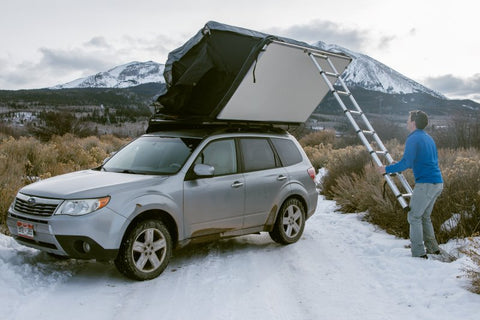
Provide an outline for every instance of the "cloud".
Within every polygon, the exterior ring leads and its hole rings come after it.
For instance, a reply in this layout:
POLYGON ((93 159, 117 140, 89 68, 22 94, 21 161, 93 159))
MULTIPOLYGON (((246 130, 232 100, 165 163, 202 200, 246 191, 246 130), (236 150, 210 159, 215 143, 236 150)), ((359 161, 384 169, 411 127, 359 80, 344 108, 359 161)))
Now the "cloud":
MULTIPOLYGON (((267 32, 284 36, 304 41, 309 43, 313 43, 318 41, 322 41, 326 43, 339 45, 355 51, 361 51, 370 43, 370 32, 352 27, 347 27, 335 22, 323 20, 314 20, 305 24, 291 26, 287 28, 273 28, 267 31, 267 32)), ((387 38, 383 40, 385 44, 389 43, 384 41, 389 38, 387 38)))
POLYGON ((380 50, 387 49, 389 48, 391 43, 396 40, 397 40, 397 36, 390 35, 392 36, 384 36, 380 37, 378 45, 378 47, 380 50))
POLYGON ((468 98, 473 100, 480 101, 480 72, 470 77, 464 78, 458 77, 451 74, 444 75, 436 77, 428 77, 423 81, 427 86, 433 89, 443 93, 448 96, 459 98, 460 97, 468 98))
POLYGON ((177 41, 163 35, 154 35, 149 37, 138 37, 124 36, 117 39, 109 39, 100 36, 96 36, 78 46, 69 48, 55 48, 43 47, 37 50, 40 55, 37 61, 26 61, 13 65, 4 59, 0 61, 0 66, 2 70, 0 74, 0 88, 7 89, 32 88, 40 88, 52 86, 104 71, 119 65, 134 61, 153 61, 164 63, 169 52, 181 44, 177 41))
POLYGON ((40 50, 42 57, 40 61, 36 66, 36 68, 43 69, 48 69, 56 74, 60 74, 64 72, 75 71, 81 70, 86 73, 87 73, 104 68, 110 64, 113 58, 111 53, 95 50, 96 51, 86 50, 83 48, 78 48, 67 50, 57 49, 41 48, 40 50))
POLYGON ((85 43, 85 46, 89 47, 98 48, 103 48, 108 49, 112 47, 110 45, 104 37, 98 36, 96 37, 94 37, 85 43))

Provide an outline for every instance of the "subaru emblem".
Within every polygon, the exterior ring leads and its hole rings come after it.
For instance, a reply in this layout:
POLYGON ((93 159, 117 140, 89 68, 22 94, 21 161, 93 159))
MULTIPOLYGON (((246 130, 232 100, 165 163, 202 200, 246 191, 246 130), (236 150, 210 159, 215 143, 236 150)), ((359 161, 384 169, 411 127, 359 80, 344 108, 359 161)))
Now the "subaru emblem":
POLYGON ((29 205, 33 205, 31 206, 35 205, 36 201, 35 198, 31 197, 27 200, 27 201, 29 205))

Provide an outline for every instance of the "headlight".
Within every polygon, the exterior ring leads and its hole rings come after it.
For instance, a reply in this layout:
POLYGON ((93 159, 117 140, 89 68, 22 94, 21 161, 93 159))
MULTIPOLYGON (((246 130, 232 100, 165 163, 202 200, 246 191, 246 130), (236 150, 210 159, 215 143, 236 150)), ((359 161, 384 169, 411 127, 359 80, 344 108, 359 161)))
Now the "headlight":
POLYGON ((14 209, 16 199, 14 199, 10 205, 9 210, 9 211, 13 211, 14 209))
POLYGON ((65 200, 55 214, 60 215, 60 214, 77 216, 78 215, 84 215, 105 207, 109 203, 110 197, 102 197, 104 198, 92 199, 83 199, 69 200, 65 200))

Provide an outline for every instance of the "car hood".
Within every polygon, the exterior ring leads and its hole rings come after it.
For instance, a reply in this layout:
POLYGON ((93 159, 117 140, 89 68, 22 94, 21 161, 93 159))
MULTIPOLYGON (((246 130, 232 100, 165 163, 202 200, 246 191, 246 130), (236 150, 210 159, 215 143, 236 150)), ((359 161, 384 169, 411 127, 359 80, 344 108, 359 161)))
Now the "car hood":
POLYGON ((50 198, 67 199, 92 198, 110 195, 123 189, 134 190, 152 185, 157 185, 167 179, 169 176, 147 175, 107 172, 92 170, 86 170, 66 174, 39 181, 26 186, 19 191, 27 195, 50 198))

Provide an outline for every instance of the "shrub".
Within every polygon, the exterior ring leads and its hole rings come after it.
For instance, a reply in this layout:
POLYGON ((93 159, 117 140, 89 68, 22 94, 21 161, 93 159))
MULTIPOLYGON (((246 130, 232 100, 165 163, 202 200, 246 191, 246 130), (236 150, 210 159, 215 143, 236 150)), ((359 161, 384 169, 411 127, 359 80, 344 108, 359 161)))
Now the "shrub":
POLYGON ((334 190, 338 183, 338 179, 343 176, 352 176, 353 174, 364 175, 364 168, 366 163, 370 161, 370 157, 364 146, 350 146, 343 149, 332 149, 328 154, 328 158, 325 165, 328 171, 328 172, 323 181, 322 192, 327 198, 332 199, 334 198, 335 194, 334 190))
POLYGON ((113 151, 117 150, 129 141, 125 139, 120 139, 110 135, 98 137, 77 138, 70 134, 62 136, 55 136, 48 142, 42 142, 32 137, 21 137, 17 139, 11 137, 3 138, 0 142, 0 200, 0 224, 4 226, 8 207, 13 200, 18 190, 25 185, 37 180, 77 170, 96 167, 113 151))
POLYGON ((334 143, 335 139, 335 131, 333 130, 323 130, 319 131, 316 131, 308 134, 299 140, 300 144, 304 147, 308 146, 313 147, 320 145, 331 145, 334 143))
MULTIPOLYGON (((344 212, 360 212, 367 211, 366 219, 391 233, 401 237, 408 237, 408 224, 405 213, 383 178, 376 171, 375 165, 368 161, 369 157, 363 147, 349 147, 337 150, 320 146, 316 148, 310 147, 305 148, 316 163, 320 163, 328 169, 322 188, 322 192, 327 198, 334 199, 344 212)), ((437 238, 440 243, 444 243, 453 238, 465 238, 480 231, 480 152, 475 149, 463 149, 457 150, 439 149, 439 159, 444 181, 444 190, 436 202, 432 216, 432 222, 436 231, 437 238), (446 223, 452 216, 457 217, 453 224, 446 223)), ((403 153, 403 145, 398 144, 394 139, 385 144, 394 159, 400 159, 403 153)), ((402 173, 413 187, 414 179, 411 169, 402 173)), ((399 189, 403 192, 400 185, 399 189)))
POLYGON ((469 266, 465 268, 465 272, 467 276, 471 281, 472 286, 471 291, 475 293, 480 294, 480 241, 478 237, 480 233, 476 233, 477 238, 471 237, 469 239, 469 245, 465 250, 461 251, 468 256, 471 260, 475 266, 469 266))
POLYGON ((471 236, 476 233, 480 232, 480 152, 473 149, 458 150, 453 154, 452 150, 441 151, 440 158, 444 154, 446 159, 442 161, 442 170, 444 181, 444 189, 435 206, 435 213, 432 217, 432 222, 438 231, 437 234, 439 241, 445 242, 452 238, 463 238, 471 236), (454 214, 458 216, 457 223, 449 228, 445 227, 444 222, 451 218, 454 214))
POLYGON ((328 160, 332 151, 332 146, 330 145, 324 146, 326 145, 321 144, 314 147, 310 146, 307 146, 303 148, 307 156, 311 162, 314 168, 315 168, 317 172, 319 168, 325 167, 328 162, 328 160))

